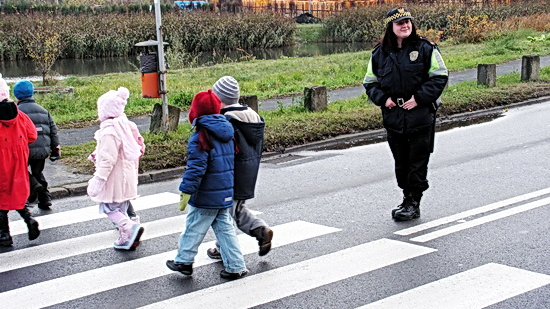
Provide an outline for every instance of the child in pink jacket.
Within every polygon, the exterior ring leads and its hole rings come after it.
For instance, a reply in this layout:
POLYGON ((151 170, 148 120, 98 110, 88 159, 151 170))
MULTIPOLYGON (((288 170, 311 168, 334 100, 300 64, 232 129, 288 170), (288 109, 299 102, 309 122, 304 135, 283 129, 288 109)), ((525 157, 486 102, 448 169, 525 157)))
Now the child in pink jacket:
POLYGON ((142 155, 144 147, 143 140, 135 124, 127 119, 124 110, 129 94, 128 88, 120 87, 117 91, 111 90, 101 96, 97 102, 99 120, 101 121, 100 128, 95 134, 97 145, 94 152, 96 169, 93 178, 89 180, 87 191, 92 200, 99 203, 100 213, 105 213, 112 222, 119 228, 119 238, 114 243, 114 249, 132 250, 139 245, 139 240, 144 230, 139 223, 131 221, 127 214, 130 200, 137 198, 138 168, 139 159, 142 155))

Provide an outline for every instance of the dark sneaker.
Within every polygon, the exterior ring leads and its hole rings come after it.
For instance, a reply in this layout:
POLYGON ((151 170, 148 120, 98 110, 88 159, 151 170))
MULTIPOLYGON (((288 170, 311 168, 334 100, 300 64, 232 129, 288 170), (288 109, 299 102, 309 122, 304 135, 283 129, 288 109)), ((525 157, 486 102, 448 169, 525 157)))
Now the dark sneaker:
POLYGON ((256 239, 258 240, 259 250, 259 254, 260 256, 264 256, 269 253, 269 252, 271 248, 271 243, 273 236, 273 230, 268 227, 261 227, 256 229, 252 230, 252 234, 255 235, 256 239))
POLYGON ((39 237, 40 233, 39 226, 38 222, 32 218, 30 218, 27 223, 28 231, 28 236, 29 240, 33 240, 39 237))
POLYGON ((12 238, 9 233, 0 233, 0 246, 7 247, 13 246, 12 245, 13 243, 12 238))
POLYGON ((216 249, 218 248, 211 248, 207 250, 207 254, 209 258, 217 260, 221 260, 222 258, 221 253, 216 249))
POLYGON ((242 278, 248 274, 248 270, 246 270, 236 273, 231 273, 224 270, 223 269, 220 273, 220 276, 225 279, 230 280, 234 280, 242 278))
POLYGON ((193 269, 192 264, 188 265, 180 263, 176 263, 172 260, 168 260, 166 263, 166 265, 170 270, 179 272, 183 274, 188 276, 192 275, 193 271, 193 269))
POLYGON ((38 193, 38 208, 44 210, 50 210, 50 208, 52 205, 51 199, 52 200, 50 192, 46 190, 44 190, 38 193))
POLYGON ((41 203, 39 202, 37 205, 39 209, 44 210, 51 210, 50 206, 52 206, 52 203, 51 202, 41 203))
POLYGON ((404 207, 394 213, 394 220, 399 221, 407 221, 420 217, 420 212, 419 203, 411 199, 408 203, 405 203, 404 207))

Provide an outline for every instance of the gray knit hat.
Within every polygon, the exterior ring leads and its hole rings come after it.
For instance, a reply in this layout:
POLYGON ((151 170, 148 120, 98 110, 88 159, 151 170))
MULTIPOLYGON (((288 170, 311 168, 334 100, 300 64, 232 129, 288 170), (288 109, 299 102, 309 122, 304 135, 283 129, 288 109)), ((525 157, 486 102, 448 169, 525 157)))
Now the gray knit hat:
POLYGON ((212 90, 220 99, 223 103, 228 105, 237 104, 239 100, 240 94, 240 88, 238 82, 233 77, 229 76, 224 76, 219 79, 213 86, 212 90))

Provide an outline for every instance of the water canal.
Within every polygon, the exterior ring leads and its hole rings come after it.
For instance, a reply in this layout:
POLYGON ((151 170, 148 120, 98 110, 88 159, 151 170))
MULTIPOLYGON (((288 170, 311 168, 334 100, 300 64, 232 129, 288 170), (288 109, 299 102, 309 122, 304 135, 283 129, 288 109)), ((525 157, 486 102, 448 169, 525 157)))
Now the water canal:
MULTIPOLYGON (((248 55, 255 57, 255 59, 278 59, 282 57, 305 57, 361 51, 370 49, 372 45, 364 43, 322 43, 315 43, 299 44, 292 46, 273 49, 257 49, 249 51, 245 53, 237 51, 219 51, 214 55, 211 53, 202 53, 197 59, 197 65, 201 66, 210 65, 222 62, 236 61, 240 61, 248 55)), ((137 55, 136 57, 118 58, 76 59, 58 59, 51 69, 58 78, 63 78, 71 76, 88 76, 112 73, 139 71, 139 61, 137 55)), ((8 82, 12 82, 22 79, 28 79, 37 81, 41 79, 31 60, 23 60, 21 61, 10 61, 0 62, 0 72, 8 82)))

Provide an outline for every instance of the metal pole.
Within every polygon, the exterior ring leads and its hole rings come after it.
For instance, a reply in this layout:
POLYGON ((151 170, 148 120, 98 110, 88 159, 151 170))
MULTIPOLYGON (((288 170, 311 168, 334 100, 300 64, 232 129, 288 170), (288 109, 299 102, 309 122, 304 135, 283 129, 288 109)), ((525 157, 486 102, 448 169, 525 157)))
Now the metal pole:
POLYGON ((166 74, 166 70, 164 58, 164 54, 162 34, 161 9, 160 8, 160 0, 154 0, 155 10, 156 29, 157 33, 158 49, 159 78, 160 86, 160 92, 162 99, 162 122, 163 132, 166 133, 168 132, 167 120, 168 110, 167 97, 166 74))

